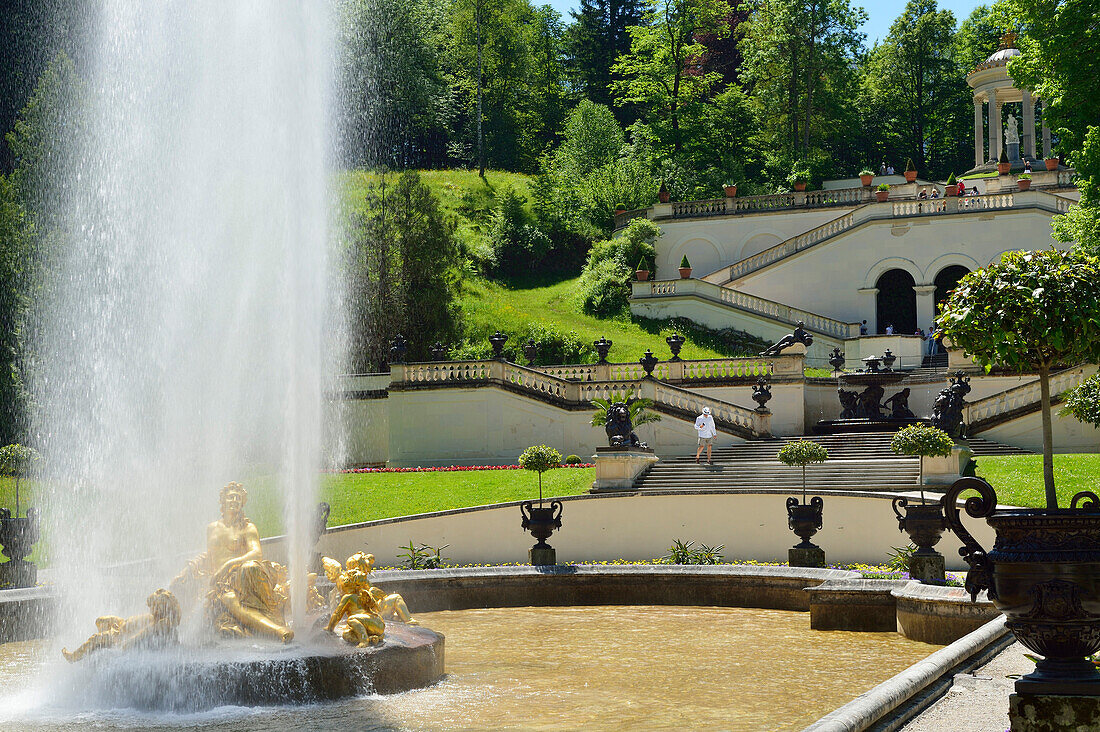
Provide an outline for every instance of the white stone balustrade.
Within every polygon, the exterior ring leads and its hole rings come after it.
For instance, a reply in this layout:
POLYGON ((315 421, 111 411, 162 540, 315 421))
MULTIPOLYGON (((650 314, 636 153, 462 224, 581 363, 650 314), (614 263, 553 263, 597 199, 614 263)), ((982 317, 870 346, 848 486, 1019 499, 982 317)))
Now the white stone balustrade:
MULTIPOLYGON (((966 424, 972 425, 1040 403, 1041 395, 1041 387, 1037 378, 1036 380, 965 405, 964 410, 964 420, 966 424)), ((1095 365, 1086 365, 1064 370, 1050 376, 1050 390, 1052 399, 1059 394, 1075 387, 1098 370, 1095 365)))

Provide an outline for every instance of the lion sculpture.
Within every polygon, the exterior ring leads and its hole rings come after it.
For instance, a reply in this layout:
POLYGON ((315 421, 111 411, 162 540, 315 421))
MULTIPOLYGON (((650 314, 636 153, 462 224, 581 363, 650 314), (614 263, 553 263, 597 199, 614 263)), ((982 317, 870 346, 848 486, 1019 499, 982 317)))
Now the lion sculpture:
POLYGON ((647 448, 646 444, 641 442, 635 433, 633 432, 628 403, 624 402, 615 402, 608 408, 605 429, 611 447, 628 447, 647 448))

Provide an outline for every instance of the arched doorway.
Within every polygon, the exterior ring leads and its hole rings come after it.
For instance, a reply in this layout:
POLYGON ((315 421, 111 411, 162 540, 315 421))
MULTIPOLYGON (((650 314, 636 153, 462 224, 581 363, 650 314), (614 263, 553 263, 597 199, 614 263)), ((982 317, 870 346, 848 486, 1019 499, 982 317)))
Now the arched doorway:
POLYGON ((917 330, 915 280, 907 271, 900 269, 891 269, 882 274, 876 282, 877 293, 876 298, 877 332, 881 334, 886 332, 887 326, 893 324, 895 334, 912 334, 917 330))
POLYGON ((970 272, 969 268, 959 265, 953 265, 945 268, 938 273, 934 279, 935 291, 936 314, 938 315, 940 309, 940 305, 944 302, 955 287, 961 278, 970 272))

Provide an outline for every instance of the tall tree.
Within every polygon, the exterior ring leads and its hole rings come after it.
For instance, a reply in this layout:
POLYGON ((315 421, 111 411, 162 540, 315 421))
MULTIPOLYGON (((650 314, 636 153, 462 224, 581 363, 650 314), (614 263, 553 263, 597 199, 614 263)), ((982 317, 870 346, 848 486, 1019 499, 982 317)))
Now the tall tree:
POLYGON ((978 5, 959 26, 955 36, 955 59, 960 70, 965 76, 998 49, 1000 38, 1004 31, 991 8, 986 5, 978 5))
MULTIPOLYGON (((646 0, 581 0, 578 10, 572 11, 573 22, 566 32, 566 48, 569 59, 569 69, 577 92, 590 100, 610 107, 613 102, 612 86, 613 74, 612 69, 618 58, 630 50, 631 40, 627 28, 643 24, 646 14, 646 0)), ((634 112, 619 106, 617 115, 621 123, 628 124, 634 119, 623 117, 625 110, 628 117, 634 112)))

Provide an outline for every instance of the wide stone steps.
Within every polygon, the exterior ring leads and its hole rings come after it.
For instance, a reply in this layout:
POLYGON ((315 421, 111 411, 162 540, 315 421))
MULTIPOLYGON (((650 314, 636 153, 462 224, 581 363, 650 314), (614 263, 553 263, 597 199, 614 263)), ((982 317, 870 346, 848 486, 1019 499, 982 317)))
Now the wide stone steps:
MULTIPOLYGON (((713 460, 718 463, 747 461, 770 462, 780 465, 776 460, 777 452, 789 441, 803 439, 823 445, 829 453, 830 460, 853 459, 895 459, 899 458, 890 448, 892 433, 852 433, 844 434, 756 440, 738 444, 716 444, 712 449, 713 460)), ((694 463, 693 456, 680 456, 663 459, 666 463, 694 463)))
POLYGON ((1008 445, 994 441, 979 437, 970 437, 965 440, 967 444, 973 452, 975 457, 986 456, 1009 455, 1025 455, 1036 454, 1032 451, 1008 445))

